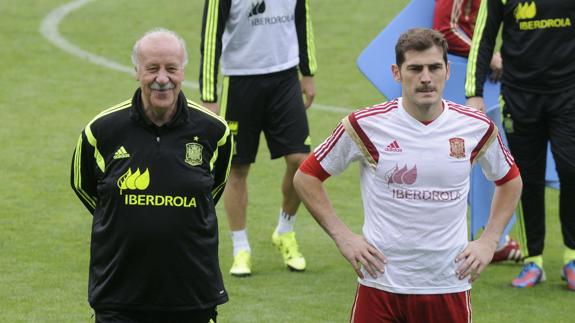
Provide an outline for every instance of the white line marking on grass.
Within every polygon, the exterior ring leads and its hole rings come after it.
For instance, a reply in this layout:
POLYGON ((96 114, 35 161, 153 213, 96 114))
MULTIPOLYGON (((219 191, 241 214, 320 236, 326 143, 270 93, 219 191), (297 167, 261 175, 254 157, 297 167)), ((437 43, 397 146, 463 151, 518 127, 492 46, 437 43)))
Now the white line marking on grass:
POLYGON ((52 10, 43 20, 40 27, 40 33, 52 43, 56 46, 68 53, 80 58, 87 60, 92 63, 114 70, 126 73, 131 73, 134 71, 130 68, 109 60, 103 57, 85 51, 65 39, 59 32, 59 25, 64 18, 70 13, 78 9, 92 1, 93 0, 76 0, 52 10))
MULTIPOLYGON (((71 43, 60 34, 59 30, 59 26, 66 16, 75 10, 79 9, 93 0, 75 0, 54 9, 42 20, 39 31, 45 38, 57 47, 72 55, 86 60, 94 64, 110 69, 130 74, 134 73, 133 68, 118 63, 86 51, 71 43)), ((353 110, 350 108, 333 106, 314 103, 312 108, 330 112, 349 113, 353 110)), ((193 89, 198 89, 199 87, 197 82, 184 81, 183 85, 188 88, 193 89)))

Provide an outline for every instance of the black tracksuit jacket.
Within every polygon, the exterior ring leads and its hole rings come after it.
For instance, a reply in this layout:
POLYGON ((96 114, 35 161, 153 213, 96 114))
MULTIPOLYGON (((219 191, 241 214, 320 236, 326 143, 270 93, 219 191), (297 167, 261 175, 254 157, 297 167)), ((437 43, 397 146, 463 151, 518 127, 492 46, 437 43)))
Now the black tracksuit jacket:
POLYGON ((223 191, 229 170, 232 148, 231 135, 225 121, 179 94, 176 114, 170 122, 160 128, 152 124, 144 114, 139 88, 133 98, 100 113, 82 130, 73 157, 71 175, 72 188, 93 216, 89 271, 89 302, 94 309, 158 310, 176 311, 208 308, 226 302, 228 297, 224 287, 218 259, 218 228, 215 205, 223 191))
POLYGON ((468 61, 466 85, 466 97, 483 96, 483 88, 499 29, 502 25, 502 42, 501 53, 503 60, 502 83, 509 87, 526 92, 544 94, 558 93, 575 87, 575 1, 571 0, 482 0, 478 14, 468 61))

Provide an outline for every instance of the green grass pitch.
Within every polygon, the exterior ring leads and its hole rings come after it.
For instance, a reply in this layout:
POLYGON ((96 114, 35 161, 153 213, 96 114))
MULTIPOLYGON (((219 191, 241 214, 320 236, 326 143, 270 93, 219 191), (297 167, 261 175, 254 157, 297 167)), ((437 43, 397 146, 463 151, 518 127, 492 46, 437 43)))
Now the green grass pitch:
MULTIPOLYGON (((26 0, 0 2, 0 66, 2 78, 0 89, 0 159, 0 322, 92 322, 92 312, 87 302, 87 281, 91 218, 70 189, 69 172, 71 155, 81 128, 98 112, 131 96, 138 83, 128 73, 97 64, 69 53, 51 43, 40 31, 49 34, 55 20, 61 38, 82 52, 91 54, 129 70, 131 45, 142 33, 158 25, 178 31, 187 40, 190 60, 186 73, 190 85, 184 89, 189 98, 198 100, 198 91, 192 86, 197 82, 201 20, 203 1, 97 0, 26 0), (51 11, 67 4, 75 4, 79 6, 66 14, 46 20, 51 11)), ((308 271, 294 274, 283 267, 280 255, 271 244, 270 237, 276 223, 280 200, 280 178, 276 175, 283 171, 283 161, 270 161, 268 152, 263 145, 250 177, 249 233, 253 250, 254 275, 246 279, 234 279, 227 274, 231 261, 231 244, 222 205, 218 205, 220 224, 220 257, 230 301, 219 308, 219 322, 347 322, 356 289, 355 275, 351 267, 341 256, 332 242, 302 207, 299 212, 296 228, 301 249, 308 260, 308 271)), ((316 103, 309 111, 313 143, 317 145, 328 135, 347 111, 381 102, 385 99, 365 80, 355 66, 355 60, 361 51, 406 4, 408 0, 311 0, 319 68, 316 103), (324 107, 344 108, 335 112, 324 107)), ((510 287, 510 281, 522 268, 515 264, 491 265, 472 289, 474 322, 568 322, 575 298, 560 280, 562 245, 557 213, 558 195, 556 191, 548 191, 548 225, 545 258, 548 281, 532 290, 515 290, 510 287)), ((354 167, 341 176, 328 181, 328 190, 341 217, 356 232, 361 231, 362 213, 358 184, 358 170, 354 167)))

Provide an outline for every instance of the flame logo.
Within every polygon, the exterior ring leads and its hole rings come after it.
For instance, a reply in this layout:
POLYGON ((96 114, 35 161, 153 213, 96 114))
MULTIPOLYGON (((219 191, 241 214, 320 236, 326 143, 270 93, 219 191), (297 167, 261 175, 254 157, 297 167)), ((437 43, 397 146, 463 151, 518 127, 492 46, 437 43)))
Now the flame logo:
POLYGON ((249 13, 248 17, 251 17, 260 14, 264 13, 266 8, 265 1, 261 1, 261 2, 254 4, 252 4, 252 8, 249 13))
POLYGON ((517 22, 518 21, 524 19, 530 19, 535 17, 536 13, 536 9, 535 2, 530 2, 532 3, 522 3, 518 4, 514 11, 514 14, 517 22))
POLYGON ((126 173, 125 173, 118 179, 117 184, 121 191, 126 189, 135 190, 145 190, 149 186, 150 182, 150 176, 148 168, 142 174, 138 167, 133 174, 130 167, 126 173))
POLYGON ((388 185, 393 183, 400 184, 405 184, 410 185, 416 182, 417 176, 417 166, 415 165, 410 169, 407 168, 407 165, 405 165, 400 169, 396 163, 396 166, 387 172, 385 175, 386 180, 388 185))

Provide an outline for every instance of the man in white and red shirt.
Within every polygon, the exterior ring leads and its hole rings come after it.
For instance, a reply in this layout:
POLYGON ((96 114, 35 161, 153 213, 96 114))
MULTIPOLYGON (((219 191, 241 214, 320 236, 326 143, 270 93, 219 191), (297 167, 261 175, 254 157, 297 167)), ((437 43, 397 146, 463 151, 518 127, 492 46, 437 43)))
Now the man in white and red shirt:
POLYGON ((502 143, 495 125, 481 112, 442 99, 444 85, 449 76, 449 66, 446 55, 447 45, 442 35, 430 29, 412 29, 403 34, 396 45, 396 63, 392 67, 394 78, 403 85, 401 98, 355 112, 343 119, 331 136, 314 151, 301 166, 294 180, 295 187, 311 214, 332 238, 343 255, 353 266, 359 277, 359 286, 352 312, 352 322, 467 322, 471 320, 469 293, 471 283, 490 262, 501 235, 517 204, 522 185, 518 170, 511 155, 502 143), (361 189, 365 218, 362 235, 354 234, 337 216, 321 183, 330 176, 340 174, 352 161, 359 161, 361 172, 361 189), (470 171, 474 162, 479 163, 488 179, 495 181, 496 188, 489 222, 479 240, 468 242, 466 215, 470 171))

